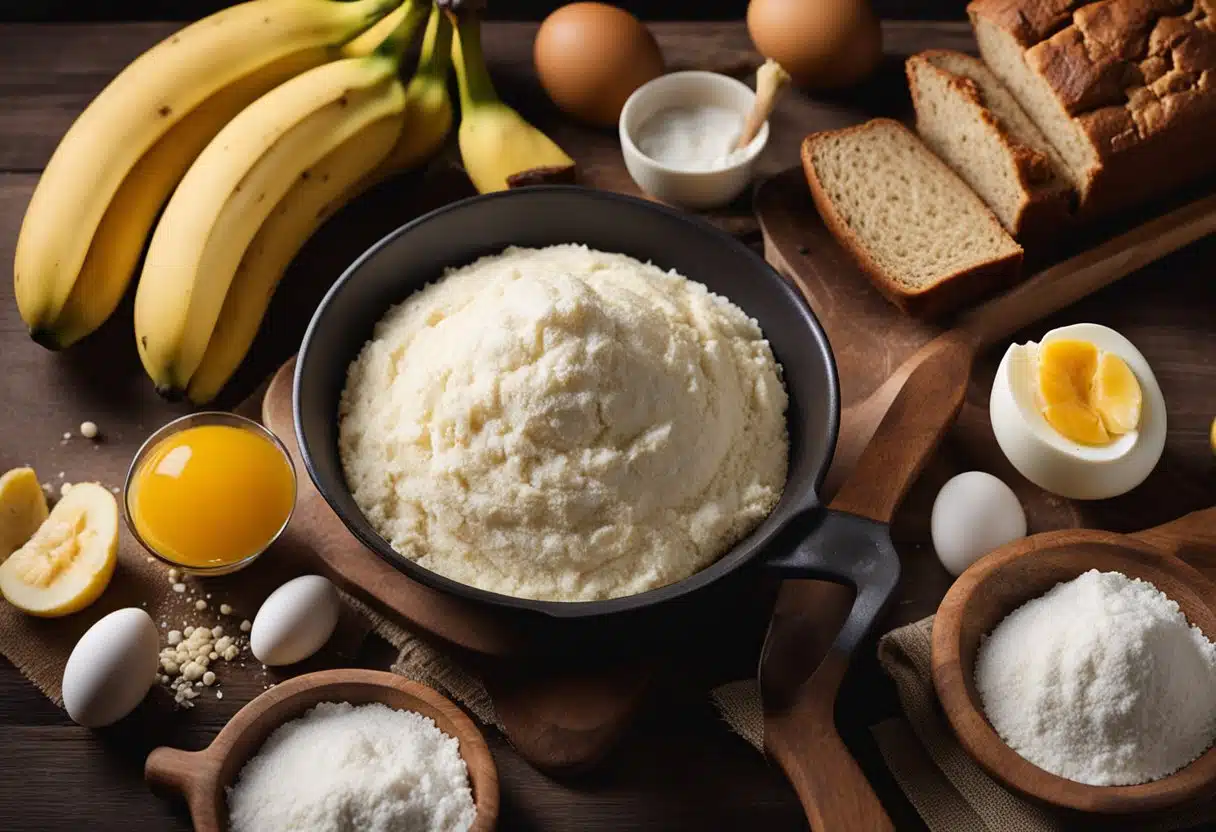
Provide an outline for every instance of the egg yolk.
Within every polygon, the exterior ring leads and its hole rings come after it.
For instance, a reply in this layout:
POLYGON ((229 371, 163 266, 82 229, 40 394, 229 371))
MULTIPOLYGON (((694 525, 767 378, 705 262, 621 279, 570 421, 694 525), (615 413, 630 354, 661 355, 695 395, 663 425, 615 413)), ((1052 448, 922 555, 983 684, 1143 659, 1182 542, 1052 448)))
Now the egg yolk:
POLYGON ((146 544, 163 557, 186 566, 215 567, 236 563, 259 553, 272 541, 289 517, 295 500, 294 475, 280 449, 266 438, 248 429, 225 425, 206 425, 185 429, 155 446, 141 463, 133 479, 130 506, 133 523, 146 544))
POLYGON ((1140 420, 1142 392, 1134 373, 1118 355, 1101 351, 1093 343, 1077 340, 1054 340, 1042 345, 1039 352, 1038 376, 1043 417, 1062 436, 1080 444, 1099 446, 1108 445, 1118 437, 1136 429, 1140 420))

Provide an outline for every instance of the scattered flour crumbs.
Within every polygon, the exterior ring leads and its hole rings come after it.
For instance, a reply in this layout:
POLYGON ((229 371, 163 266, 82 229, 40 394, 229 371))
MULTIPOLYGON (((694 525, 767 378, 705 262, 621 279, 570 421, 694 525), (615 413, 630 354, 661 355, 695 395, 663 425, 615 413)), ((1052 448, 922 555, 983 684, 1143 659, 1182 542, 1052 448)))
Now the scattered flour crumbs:
POLYGON ((634 259, 572 244, 538 249, 513 248, 450 272, 387 313, 350 369, 340 408, 340 450, 346 476, 360 510, 396 550, 434 571, 472 586, 520 597, 578 602, 633 594, 683 579, 712 563, 765 518, 781 497, 787 469, 786 393, 779 366, 755 319, 699 283, 634 259))
POLYGON ((255 756, 244 765, 234 786, 228 789, 231 832, 463 832, 471 827, 476 815, 467 773, 456 739, 445 735, 432 720, 415 712, 395 710, 381 704, 320 703, 301 717, 276 728, 255 756))
POLYGON ((1098 786, 1139 784, 1163 778, 1192 762, 1210 746, 1216 733, 1216 646, 1196 627, 1188 624, 1178 605, 1150 583, 1118 573, 1091 570, 1012 611, 982 642, 977 657, 975 679, 984 710, 996 731, 1020 755, 1041 768, 1074 781, 1098 786))

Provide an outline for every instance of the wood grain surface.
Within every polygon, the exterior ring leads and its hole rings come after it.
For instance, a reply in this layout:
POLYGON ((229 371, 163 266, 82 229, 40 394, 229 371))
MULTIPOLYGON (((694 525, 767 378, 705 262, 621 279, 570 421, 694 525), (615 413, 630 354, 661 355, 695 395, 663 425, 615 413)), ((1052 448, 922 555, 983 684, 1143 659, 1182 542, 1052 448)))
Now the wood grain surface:
MULTIPOLYGON (((1027 509, 1032 531, 1087 525, 1129 532, 1166 522, 1187 511, 1216 503, 1216 460, 1207 447, 1208 426, 1216 410, 1216 283, 1209 275, 1216 249, 1210 241, 1185 250, 1015 337, 1026 341, 1052 326, 1086 319, 1113 326, 1135 342, 1155 369, 1169 406, 1170 432, 1162 465, 1144 486, 1126 497, 1086 506, 1045 495, 1016 476, 991 444, 985 403, 999 350, 982 355, 957 425, 911 490, 894 523, 893 533, 904 560, 904 578, 886 626, 914 621, 933 611, 951 581, 928 549, 928 507, 944 479, 968 467, 989 470, 1009 481, 1027 509)), ((633 728, 594 775, 560 782, 531 769, 494 731, 487 736, 502 779, 502 830, 795 830, 807 828, 796 796, 780 772, 724 728, 703 695, 709 683, 747 676, 754 670, 734 658, 746 649, 723 649, 721 660, 672 673, 644 706, 633 728)), ((151 724, 135 715, 110 729, 93 732, 77 727, 5 662, 0 666, 0 830, 189 830, 184 804, 153 796, 142 780, 143 759, 154 745, 202 748, 237 710, 265 688, 267 680, 256 667, 225 673, 222 701, 206 696, 194 710, 151 724)), ((17 315, 7 279, 0 284, 0 469, 30 462, 47 481, 95 479, 118 486, 133 451, 148 433, 186 408, 159 401, 140 370, 130 330, 130 302, 82 348, 59 356, 30 343, 17 315), (97 444, 60 438, 87 419, 100 424, 104 439, 97 444)), ((17 231, 38 172, 75 114, 132 57, 172 30, 170 25, 136 24, 117 26, 0 26, 0 263, 11 262, 17 231)), ((401 194, 424 188, 425 176, 399 178, 342 213, 305 249, 276 299, 251 357, 219 404, 229 407, 244 400, 295 350, 312 307, 350 257, 400 222, 393 208, 401 194)), ((890 57, 881 74, 849 103, 786 95, 773 123, 785 132, 839 126, 864 113, 888 113, 907 105, 900 63, 912 51, 935 46, 971 48, 964 26, 901 24, 886 28, 890 57)), ((869 655, 859 657, 843 685, 838 722, 843 737, 899 830, 924 828, 879 759, 867 726, 897 713, 893 691, 869 655)), ((654 27, 672 65, 747 72, 758 63, 739 24, 673 24, 654 27)), ((531 26, 503 24, 487 29, 487 56, 507 98, 547 127, 559 121, 530 76, 531 26)), ((563 126, 553 131, 596 176, 611 176, 617 152, 613 135, 563 126)), ((758 246, 758 227, 745 199, 720 221, 758 246)), ((373 638, 351 664, 387 668, 393 651, 373 638)), ((764 161, 768 173, 792 165, 796 143, 774 145, 764 161)), ((762 631, 731 634, 756 655, 762 631)))

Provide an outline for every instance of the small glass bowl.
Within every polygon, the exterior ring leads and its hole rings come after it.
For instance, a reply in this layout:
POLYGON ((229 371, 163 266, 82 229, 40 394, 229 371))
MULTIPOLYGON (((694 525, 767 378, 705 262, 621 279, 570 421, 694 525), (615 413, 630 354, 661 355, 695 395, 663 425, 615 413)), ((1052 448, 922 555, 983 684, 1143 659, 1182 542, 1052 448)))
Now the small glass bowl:
POLYGON ((298 478, 290 453, 278 436, 257 421, 230 412, 204 411, 183 416, 169 422, 150 435, 135 454, 128 469, 123 488, 123 500, 126 523, 135 538, 151 556, 180 572, 197 576, 218 576, 234 573, 251 564, 276 541, 287 527, 294 513, 298 490, 298 478), (281 454, 291 474, 292 492, 291 510, 280 527, 262 549, 239 561, 210 567, 193 566, 179 563, 154 548, 141 534, 135 522, 132 508, 133 484, 136 473, 149 453, 164 440, 187 429, 205 425, 224 425, 252 431, 271 442, 281 454))

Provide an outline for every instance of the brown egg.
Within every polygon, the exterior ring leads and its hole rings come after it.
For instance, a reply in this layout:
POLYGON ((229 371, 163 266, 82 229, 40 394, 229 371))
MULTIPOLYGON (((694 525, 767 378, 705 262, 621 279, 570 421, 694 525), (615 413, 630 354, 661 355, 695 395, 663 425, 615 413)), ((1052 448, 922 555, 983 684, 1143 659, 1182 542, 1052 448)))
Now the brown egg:
POLYGON ((850 86, 864 79, 877 67, 882 55, 882 38, 879 22, 866 0, 750 0, 747 17, 748 29, 756 48, 764 57, 773 59, 788 71, 796 85, 812 89, 830 89, 850 86))
POLYGON ((638 87, 662 74, 665 68, 662 55, 652 34, 636 17, 621 9, 598 2, 576 2, 559 8, 547 17, 538 31, 534 45, 534 63, 540 80, 548 95, 561 110, 576 118, 597 126, 612 126, 616 124, 625 101, 638 87))

